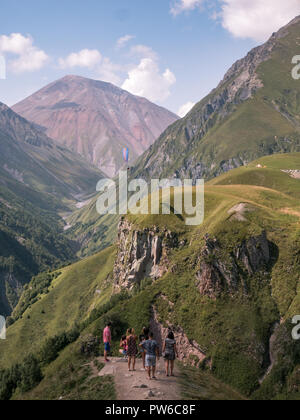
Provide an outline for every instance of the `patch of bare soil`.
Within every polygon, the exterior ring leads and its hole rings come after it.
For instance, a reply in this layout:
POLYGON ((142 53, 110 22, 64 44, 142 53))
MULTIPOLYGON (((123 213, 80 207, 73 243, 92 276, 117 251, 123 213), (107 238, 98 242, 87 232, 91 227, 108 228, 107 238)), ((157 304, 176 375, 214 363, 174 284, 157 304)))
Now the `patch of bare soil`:
POLYGON ((228 213, 229 214, 231 215, 230 220, 247 221, 247 219, 245 216, 246 213, 254 210, 249 204, 245 203, 240 203, 236 205, 229 210, 228 213))
POLYGON ((300 211, 299 211, 292 209, 288 208, 284 208, 280 210, 281 212, 282 213, 295 216, 300 217, 300 211))
MULTIPOLYGON (((146 372, 142 367, 142 359, 137 359, 135 372, 129 372, 128 369, 127 361, 120 358, 110 358, 110 362, 105 364, 105 366, 98 374, 98 376, 112 376, 114 379, 118 400, 180 400, 180 394, 177 379, 178 372, 175 368, 175 377, 166 377, 164 367, 164 361, 162 357, 158 363, 156 375, 158 380, 149 380, 146 372)), ((104 363, 103 358, 98 358, 99 362, 104 363)))

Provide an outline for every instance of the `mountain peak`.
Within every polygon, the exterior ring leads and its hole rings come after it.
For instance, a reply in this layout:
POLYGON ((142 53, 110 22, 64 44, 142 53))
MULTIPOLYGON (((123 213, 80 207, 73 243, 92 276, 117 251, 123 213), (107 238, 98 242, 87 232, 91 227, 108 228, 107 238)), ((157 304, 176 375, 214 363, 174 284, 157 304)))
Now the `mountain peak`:
POLYGON ((94 84, 109 85, 121 90, 121 89, 108 82, 106 82, 99 80, 95 79, 87 78, 83 76, 78 75, 74 75, 70 74, 71 75, 66 75, 63 77, 53 82, 54 83, 64 82, 67 83, 79 83, 94 84))
POLYGON ((152 103, 146 99, 135 96, 117 87, 112 84, 75 75, 67 75, 62 78, 53 82, 13 107, 14 111, 44 128, 48 136, 56 140, 73 151, 75 151, 83 156, 94 165, 97 166, 109 176, 114 176, 123 164, 122 150, 125 146, 130 148, 131 163, 150 146, 168 126, 178 119, 176 115, 165 109, 152 103))

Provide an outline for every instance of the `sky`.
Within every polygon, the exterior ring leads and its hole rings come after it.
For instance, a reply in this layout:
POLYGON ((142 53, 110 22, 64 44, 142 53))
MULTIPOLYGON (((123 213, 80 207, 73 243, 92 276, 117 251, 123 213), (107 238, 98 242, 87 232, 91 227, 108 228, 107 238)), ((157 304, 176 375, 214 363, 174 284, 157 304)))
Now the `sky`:
POLYGON ((68 74, 75 74, 112 83, 134 94, 142 96, 183 116, 221 81, 225 73, 236 60, 241 58, 252 48, 266 41, 272 33, 300 14, 300 0, 113 0, 12 0, 2 3, 0 11, 0 101, 10 106, 23 99, 49 83, 68 74))

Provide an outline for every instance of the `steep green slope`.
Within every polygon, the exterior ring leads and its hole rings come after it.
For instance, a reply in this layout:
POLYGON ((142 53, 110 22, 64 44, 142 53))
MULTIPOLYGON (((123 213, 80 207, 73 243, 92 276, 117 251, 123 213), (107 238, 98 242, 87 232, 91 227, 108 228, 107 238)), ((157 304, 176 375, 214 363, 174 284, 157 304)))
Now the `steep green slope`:
POLYGON ((275 153, 296 152, 300 150, 299 120, 300 96, 300 83, 292 78, 292 57, 298 54, 298 39, 300 32, 300 18, 298 17, 288 25, 272 36, 267 43, 253 50, 243 59, 234 64, 218 87, 194 107, 186 117, 170 126, 150 149, 141 158, 133 170, 133 176, 150 178, 163 177, 213 178, 224 172, 252 161, 258 157, 275 153))
POLYGON ((67 236, 71 239, 76 239, 80 244, 80 249, 78 253, 80 257, 85 257, 94 254, 94 253, 111 245, 115 242, 117 233, 117 228, 119 217, 114 215, 106 215, 102 216, 97 213, 96 204, 97 196, 91 199, 84 207, 72 213, 66 220, 70 227, 70 228, 67 232, 67 236))
POLYGON ((87 318, 94 308, 107 302, 111 296, 112 286, 111 275, 115 253, 115 248, 109 248, 99 254, 58 271, 45 286, 45 276, 41 276, 27 286, 13 314, 17 321, 8 329, 7 340, 0 342, 0 367, 8 366, 21 360, 29 353, 38 350, 46 338, 71 330, 73 326, 87 318))
POLYGON ((94 191, 97 182, 102 176, 101 172, 91 166, 78 156, 59 146, 45 135, 40 129, 19 116, 6 106, 0 103, 0 313, 8 316, 16 304, 24 286, 36 274, 41 271, 58 266, 69 261, 74 261, 78 246, 73 238, 68 240, 63 233, 64 223, 60 215, 71 211, 77 200, 94 191))
POLYGON ((38 193, 13 181, 9 185, 15 189, 0 187, 0 314, 9 315, 17 303, 24 285, 29 282, 32 276, 51 267, 56 267, 74 259, 76 248, 75 244, 63 235, 63 225, 61 220, 54 210, 56 205, 55 200, 51 201, 48 196, 38 193))
MULTIPOLYGON (((185 354, 190 362, 211 373, 247 397, 261 399, 299 399, 299 382, 297 374, 300 364, 300 343, 291 339, 291 318, 300 312, 299 274, 300 266, 300 232, 299 228, 300 206, 300 180, 281 170, 300 171, 300 154, 287 154, 263 158, 245 168, 237 169, 207 184, 205 190, 205 220, 202 226, 186 227, 184 219, 172 214, 168 216, 128 216, 120 226, 117 253, 112 249, 66 269, 60 277, 53 281, 54 289, 26 311, 21 319, 8 329, 8 340, 0 345, 1 365, 19 360, 30 351, 37 350, 42 343, 41 336, 55 335, 60 321, 65 320, 64 329, 70 330, 76 321, 86 320, 81 329, 81 338, 62 352, 58 359, 49 366, 44 380, 28 397, 41 398, 54 389, 59 377, 55 369, 62 365, 67 366, 77 354, 80 341, 89 334, 98 337, 106 320, 113 320, 114 355, 118 353, 118 339, 125 329, 132 326, 138 331, 150 322, 158 334, 159 328, 172 326, 178 334, 185 334, 198 352, 185 354), (93 293, 84 294, 82 286, 77 283, 76 267, 81 267, 81 281, 87 277, 90 261, 94 261, 94 271, 100 270, 100 282, 109 278, 103 301, 92 299, 93 293), (154 264, 151 255, 158 255, 158 238, 162 239, 162 255, 152 279, 146 267, 144 274, 139 271, 136 258, 146 258, 147 265, 154 264), (127 299, 115 300, 114 305, 102 305, 110 296, 112 284, 130 294, 127 299), (97 308, 92 317, 87 318, 93 302, 97 308), (134 276, 135 282, 129 289, 128 275, 134 276), (199 352, 204 356, 200 364, 199 352), (84 310, 78 315, 78 306, 84 310), (265 376, 271 365, 270 373, 265 376)), ((84 282, 89 291, 97 287, 93 275, 84 282)), ((210 398, 221 394, 213 379, 208 383, 217 388, 210 398)), ((198 383, 200 387, 204 377, 199 374, 198 383)), ((193 375, 193 388, 197 383, 197 377, 193 375)), ((186 344, 179 349, 184 355, 186 344)), ((23 295, 24 303, 28 299, 23 295)))
POLYGON ((96 184, 103 175, 100 170, 91 166, 77 155, 60 146, 47 136, 38 128, 34 125, 18 115, 5 105, 0 103, 0 171, 1 175, 12 178, 37 191, 49 193, 55 197, 65 200, 74 198, 76 194, 87 195, 95 191, 96 184))

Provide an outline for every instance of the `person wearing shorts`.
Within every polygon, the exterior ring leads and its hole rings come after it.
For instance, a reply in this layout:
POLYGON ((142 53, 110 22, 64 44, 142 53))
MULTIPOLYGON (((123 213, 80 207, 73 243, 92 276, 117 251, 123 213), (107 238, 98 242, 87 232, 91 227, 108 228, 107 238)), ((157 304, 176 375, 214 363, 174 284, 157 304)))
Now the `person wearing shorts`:
POLYGON ((145 341, 140 344, 140 347, 144 349, 146 353, 145 361, 145 365, 147 370, 149 379, 156 379, 155 372, 156 374, 156 363, 158 359, 159 361, 159 348, 157 343, 154 339, 154 337, 153 333, 149 333, 149 339, 145 341))
POLYGON ((109 321, 106 326, 103 332, 104 353, 104 358, 105 362, 109 362, 108 357, 109 352, 110 354, 111 348, 111 324, 109 321))

